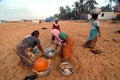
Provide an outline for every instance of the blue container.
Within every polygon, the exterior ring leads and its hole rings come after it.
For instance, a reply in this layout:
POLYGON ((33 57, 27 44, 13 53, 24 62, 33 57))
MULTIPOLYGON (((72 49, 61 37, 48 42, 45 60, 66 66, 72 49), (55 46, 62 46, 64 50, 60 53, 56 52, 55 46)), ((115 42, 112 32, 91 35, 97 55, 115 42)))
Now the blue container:
POLYGON ((51 22, 53 20, 51 18, 47 18, 46 17, 45 22, 51 22))
POLYGON ((37 54, 39 52, 38 48, 35 48, 33 51, 34 54, 37 54))

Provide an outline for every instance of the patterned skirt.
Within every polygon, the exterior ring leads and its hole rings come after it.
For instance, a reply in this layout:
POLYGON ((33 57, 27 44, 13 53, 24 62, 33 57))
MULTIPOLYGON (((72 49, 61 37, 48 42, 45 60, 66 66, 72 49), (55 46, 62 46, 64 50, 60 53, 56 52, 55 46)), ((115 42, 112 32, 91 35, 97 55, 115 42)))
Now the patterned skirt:
POLYGON ((24 67, 32 67, 34 63, 35 59, 35 57, 33 53, 33 49, 29 47, 29 45, 25 43, 22 43, 22 42, 18 45, 17 45, 16 49, 16 53, 17 53, 24 67))

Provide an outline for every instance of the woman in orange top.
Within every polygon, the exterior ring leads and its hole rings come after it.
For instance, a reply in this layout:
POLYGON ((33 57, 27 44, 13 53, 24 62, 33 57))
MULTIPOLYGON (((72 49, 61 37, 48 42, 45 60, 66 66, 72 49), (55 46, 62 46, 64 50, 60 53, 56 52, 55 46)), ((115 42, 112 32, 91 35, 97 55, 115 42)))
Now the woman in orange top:
POLYGON ((66 33, 60 32, 60 31, 58 32, 58 30, 57 29, 53 29, 51 32, 52 32, 53 35, 55 36, 55 38, 57 38, 57 40, 59 40, 59 42, 58 43, 56 43, 57 44, 56 49, 59 43, 61 43, 63 45, 61 46, 60 54, 62 58, 62 61, 65 61, 69 59, 72 53, 72 45, 73 45, 73 40, 66 33), (58 33, 57 32, 58 32, 58 33), (57 35, 56 35, 57 34, 57 35))

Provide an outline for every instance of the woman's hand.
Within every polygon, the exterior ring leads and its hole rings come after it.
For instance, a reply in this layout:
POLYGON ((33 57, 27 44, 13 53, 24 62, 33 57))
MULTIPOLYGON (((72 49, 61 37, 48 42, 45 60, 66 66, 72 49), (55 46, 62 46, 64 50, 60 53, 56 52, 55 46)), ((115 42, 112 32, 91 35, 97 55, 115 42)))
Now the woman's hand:
POLYGON ((66 46, 66 40, 64 40, 61 42, 62 46, 66 46))
POLYGON ((34 54, 32 54, 29 56, 30 60, 34 62, 36 58, 34 54))
POLYGON ((44 55, 44 51, 43 50, 41 54, 44 55))
POLYGON ((40 44, 38 45, 37 45, 42 54, 44 54, 44 52, 40 44))

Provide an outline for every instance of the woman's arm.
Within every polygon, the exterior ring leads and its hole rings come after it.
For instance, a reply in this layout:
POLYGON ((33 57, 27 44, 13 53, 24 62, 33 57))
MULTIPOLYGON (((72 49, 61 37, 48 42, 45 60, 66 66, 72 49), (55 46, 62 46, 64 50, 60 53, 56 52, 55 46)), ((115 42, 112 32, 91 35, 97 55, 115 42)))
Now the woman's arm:
POLYGON ((61 33, 60 27, 58 24, 58 28, 61 33))
POLYGON ((58 44, 56 44, 55 50, 57 50, 58 44))
POLYGON ((54 25, 53 23, 52 29, 54 29, 54 25))
POLYGON ((37 46, 42 53, 44 53, 44 52, 40 44, 37 45, 37 46))
POLYGON ((101 36, 100 28, 98 26, 97 28, 99 35, 100 38, 101 36))
POLYGON ((100 23, 98 19, 97 21, 97 28, 99 35, 100 38, 101 36, 100 27, 100 23))

